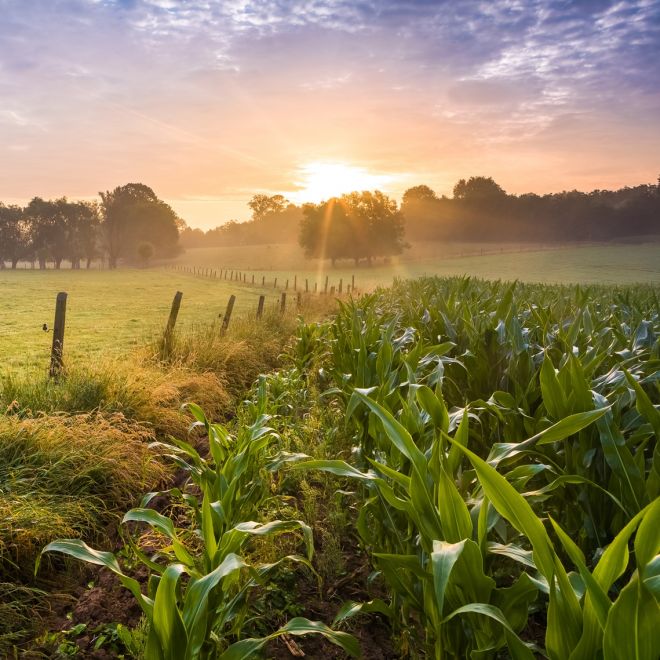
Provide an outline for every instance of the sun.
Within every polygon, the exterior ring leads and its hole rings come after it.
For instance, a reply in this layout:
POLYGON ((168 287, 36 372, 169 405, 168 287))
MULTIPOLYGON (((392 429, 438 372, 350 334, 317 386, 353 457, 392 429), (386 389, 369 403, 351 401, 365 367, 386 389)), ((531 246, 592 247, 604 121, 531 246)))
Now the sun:
POLYGON ((294 202, 301 203, 309 202, 318 203, 334 197, 355 191, 382 189, 391 181, 392 177, 387 175, 372 173, 361 167, 339 162, 311 162, 299 167, 299 173, 300 179, 295 182, 298 190, 290 196, 294 202))

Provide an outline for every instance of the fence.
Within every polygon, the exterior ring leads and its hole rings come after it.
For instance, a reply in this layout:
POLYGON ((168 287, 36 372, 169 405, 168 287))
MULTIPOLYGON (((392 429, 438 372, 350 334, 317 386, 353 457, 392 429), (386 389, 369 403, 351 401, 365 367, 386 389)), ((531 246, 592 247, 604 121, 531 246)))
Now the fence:
MULTIPOLYGON (((309 278, 298 278, 298 275, 282 278, 278 276, 269 279, 264 275, 255 277, 255 273, 238 270, 200 266, 166 265, 164 270, 220 281, 224 281, 262 289, 270 288, 283 291, 303 292, 307 294, 312 292, 309 278)), ((355 285, 355 276, 353 273, 350 284, 344 282, 342 277, 333 285, 330 283, 329 276, 325 276, 323 287, 320 294, 336 293, 339 295, 357 293, 355 285)), ((313 293, 319 293, 318 281, 313 283, 313 293)))
MULTIPOLYGON (((66 321, 66 308, 68 297, 67 292, 59 292, 56 297, 55 316, 52 330, 53 336, 50 360, 49 377, 56 381, 64 374, 64 341, 66 321)), ((172 348, 177 321, 183 298, 183 291, 177 291, 174 296, 163 334, 162 339, 163 354, 169 354, 172 348)), ((224 334, 228 330, 237 298, 237 294, 232 294, 229 298, 224 313, 219 313, 220 325, 220 332, 224 334)), ((287 311, 287 304, 291 308, 287 292, 283 290, 274 302, 279 313, 283 316, 287 311)), ((266 301, 266 295, 263 294, 259 296, 254 319, 259 322, 263 317, 266 301)), ((310 293, 303 296, 303 291, 298 291, 295 296, 295 309, 300 310, 304 304, 305 297, 310 297, 310 293)), ((51 330, 45 323, 42 329, 47 332, 51 330)), ((334 287, 330 290, 334 293, 334 287)))

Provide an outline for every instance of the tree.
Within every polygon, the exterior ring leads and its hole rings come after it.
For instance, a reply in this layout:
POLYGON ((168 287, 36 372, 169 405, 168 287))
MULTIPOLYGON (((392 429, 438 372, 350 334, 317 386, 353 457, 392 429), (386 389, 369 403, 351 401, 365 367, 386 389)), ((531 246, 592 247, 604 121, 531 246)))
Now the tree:
POLYGON ((499 198, 506 197, 505 191, 490 177, 476 176, 478 177, 472 177, 468 180, 462 179, 458 181, 453 190, 453 195, 455 199, 471 202, 476 202, 487 201, 499 198))
POLYGON ((137 252, 144 265, 147 266, 150 260, 154 254, 154 247, 152 243, 144 241, 138 245, 137 252))
POLYGON ((396 202, 379 191, 371 192, 365 191, 360 193, 356 192, 337 198, 333 198, 321 204, 306 204, 303 208, 303 218, 300 228, 300 244, 309 258, 331 259, 333 266, 338 258, 352 258, 357 265, 360 259, 366 259, 370 263, 374 257, 386 257, 401 253, 405 247, 403 217, 397 206, 396 202))
POLYGON ((147 241, 153 244, 155 252, 165 256, 172 256, 178 249, 180 219, 170 206, 158 198, 152 189, 143 184, 130 183, 100 194, 103 219, 101 224, 102 232, 108 256, 110 268, 116 268, 120 258, 137 258, 137 249, 140 242, 147 241))
POLYGON ((38 260, 40 269, 45 269, 47 261, 53 259, 56 269, 60 268, 62 262, 68 255, 70 240, 71 227, 67 217, 67 202, 66 198, 51 200, 45 200, 39 197, 34 197, 24 211, 31 228, 31 248, 38 260))
POLYGON ((402 206, 409 204, 434 202, 438 199, 436 194, 428 185, 418 185, 405 190, 402 200, 402 206))
POLYGON ((427 240, 437 238, 439 233, 438 225, 441 218, 444 205, 438 198, 433 190, 425 185, 418 185, 405 191, 402 201, 401 210, 405 218, 407 235, 414 240, 427 240))
POLYGON ((67 202, 63 210, 66 219, 68 240, 68 256, 74 269, 80 269, 81 259, 86 258, 86 267, 90 269, 92 260, 99 256, 99 236, 100 218, 98 204, 90 202, 78 201, 78 202, 67 202))
POLYGON ((19 261, 27 256, 29 251, 30 243, 29 225, 26 221, 22 207, 12 205, 6 206, 0 202, 0 268, 5 268, 5 260, 10 260, 12 269, 16 268, 19 261))
POLYGON ((279 194, 271 196, 263 194, 255 194, 248 203, 248 205, 252 211, 252 218, 256 223, 266 219, 271 214, 276 214, 282 212, 286 208, 288 201, 285 197, 279 194))

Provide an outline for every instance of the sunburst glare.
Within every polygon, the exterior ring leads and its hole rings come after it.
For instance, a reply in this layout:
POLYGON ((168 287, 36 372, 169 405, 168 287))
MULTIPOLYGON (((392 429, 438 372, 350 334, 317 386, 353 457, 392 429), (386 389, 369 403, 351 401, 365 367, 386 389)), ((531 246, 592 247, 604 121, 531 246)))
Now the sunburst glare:
POLYGON ((295 182, 298 190, 288 196, 296 203, 312 202, 317 203, 347 193, 355 191, 370 190, 386 188, 394 179, 393 175, 378 174, 371 172, 362 167, 340 162, 311 162, 299 167, 299 180, 295 182))

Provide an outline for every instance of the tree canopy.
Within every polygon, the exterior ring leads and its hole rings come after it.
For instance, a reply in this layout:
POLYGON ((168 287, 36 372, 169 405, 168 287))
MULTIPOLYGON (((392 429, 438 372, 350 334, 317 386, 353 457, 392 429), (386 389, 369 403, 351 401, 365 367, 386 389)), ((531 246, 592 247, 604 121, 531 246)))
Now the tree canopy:
POLYGON ((412 240, 498 241, 542 241, 607 240, 660 233, 660 185, 644 185, 612 191, 596 190, 589 193, 573 191, 542 195, 533 194, 509 195, 491 178, 479 176, 460 180, 453 189, 453 198, 437 197, 428 186, 417 186, 406 191, 403 197, 402 210, 406 218, 407 237, 412 240))
POLYGON ((100 193, 103 214, 102 233, 108 255, 110 268, 116 268, 119 257, 134 258, 138 256, 138 248, 141 243, 148 242, 153 245, 154 253, 160 256, 172 256, 177 253, 180 219, 170 206, 156 196, 153 190, 144 184, 130 183, 112 190, 100 193))
POLYGON ((264 220, 270 215, 280 213, 285 209, 289 202, 283 195, 279 194, 270 196, 265 194, 255 194, 247 204, 252 211, 252 219, 257 222, 264 220))
POLYGON ((328 258, 334 263, 338 259, 351 258, 357 263, 363 258, 370 262, 377 257, 387 257, 401 253, 405 247, 403 217, 395 201, 379 191, 371 192, 365 191, 351 193, 338 198, 333 198, 321 204, 307 204, 303 206, 303 218, 301 223, 299 244, 304 248, 307 257, 328 258))
POLYGON ((50 260, 58 269, 64 260, 70 261, 72 268, 80 268, 83 258, 89 268, 92 261, 106 253, 111 267, 116 268, 119 258, 146 261, 139 245, 147 243, 153 246, 153 253, 163 257, 174 255, 178 249, 179 227, 185 224, 168 205, 157 197, 151 188, 142 184, 128 184, 100 194, 102 204, 86 201, 70 201, 65 197, 48 200, 35 196, 25 207, 0 205, 0 269, 9 261, 14 269, 21 260, 35 262, 43 269, 50 260))

